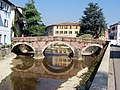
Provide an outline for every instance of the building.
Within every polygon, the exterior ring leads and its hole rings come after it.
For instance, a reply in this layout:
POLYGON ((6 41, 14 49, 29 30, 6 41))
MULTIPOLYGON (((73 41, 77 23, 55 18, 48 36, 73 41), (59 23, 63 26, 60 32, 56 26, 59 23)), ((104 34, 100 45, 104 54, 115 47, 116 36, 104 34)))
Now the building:
POLYGON ((112 44, 119 45, 120 45, 120 21, 112 25, 110 25, 109 34, 108 35, 110 36, 108 37, 112 44))
MULTIPOLYGON (((13 25, 13 23, 15 20, 16 18, 16 22, 17 21, 21 14, 19 10, 18 10, 14 4, 7 0, 0 0, 0 45, 7 45, 11 44, 11 40, 12 36, 11 29, 13 25)), ((15 27, 17 28, 15 29, 19 31, 20 29, 20 26, 19 28, 17 23, 15 27)))
POLYGON ((20 7, 14 6, 11 12, 11 33, 12 37, 21 37, 22 35, 22 33, 23 31, 22 32, 24 24, 22 18, 21 19, 22 15, 22 8, 20 7))
POLYGON ((46 27, 45 31, 45 35, 48 36, 60 36, 73 37, 77 37, 75 36, 79 33, 80 29, 80 23, 78 22, 65 22, 67 23, 62 23, 50 25, 46 27))
POLYGON ((11 44, 11 24, 10 21, 11 23, 10 14, 11 14, 12 6, 13 4, 7 0, 1 0, 0 3, 0 44, 3 45, 7 44, 11 44))

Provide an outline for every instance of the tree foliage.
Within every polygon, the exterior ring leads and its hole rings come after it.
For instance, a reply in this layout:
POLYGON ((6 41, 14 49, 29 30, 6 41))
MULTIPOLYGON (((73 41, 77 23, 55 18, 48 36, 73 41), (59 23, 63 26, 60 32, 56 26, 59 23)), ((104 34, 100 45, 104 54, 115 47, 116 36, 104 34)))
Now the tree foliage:
POLYGON ((95 38, 97 38, 101 36, 104 31, 105 31, 107 26, 104 15, 103 14, 102 10, 98 5, 97 3, 93 4, 95 3, 90 2, 83 12, 85 14, 81 17, 83 18, 80 18, 81 25, 81 29, 79 35, 84 34, 90 34, 95 38))
POLYGON ((26 3, 24 8, 23 9, 23 19, 25 24, 24 27, 24 32, 23 32, 25 36, 39 36, 44 35, 45 26, 42 21, 41 18, 43 18, 39 15, 41 15, 37 10, 35 7, 34 3, 32 2, 33 3, 29 2, 27 3, 26 3))

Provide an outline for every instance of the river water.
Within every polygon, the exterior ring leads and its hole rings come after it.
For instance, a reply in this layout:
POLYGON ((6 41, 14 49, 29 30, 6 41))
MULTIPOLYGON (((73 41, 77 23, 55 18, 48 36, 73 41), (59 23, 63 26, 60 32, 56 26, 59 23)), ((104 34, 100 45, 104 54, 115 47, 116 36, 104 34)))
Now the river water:
POLYGON ((70 57, 64 55, 60 56, 54 55, 46 56, 44 59, 38 60, 31 57, 29 57, 20 55, 13 59, 11 64, 13 67, 11 68, 12 72, 9 76, 2 80, 2 82, 0 84, 0 90, 55 90, 60 87, 61 84, 66 81, 71 77, 76 75, 79 71, 86 67, 92 66, 91 65, 94 59, 90 59, 78 60, 73 60, 69 58, 70 57))

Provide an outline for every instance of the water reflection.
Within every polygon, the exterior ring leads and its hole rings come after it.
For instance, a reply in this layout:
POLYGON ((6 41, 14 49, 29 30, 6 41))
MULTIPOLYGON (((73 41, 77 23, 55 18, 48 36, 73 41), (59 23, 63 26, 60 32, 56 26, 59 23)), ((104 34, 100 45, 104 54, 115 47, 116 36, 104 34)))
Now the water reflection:
POLYGON ((17 56, 12 62, 13 67, 14 65, 13 69, 18 70, 26 70, 30 68, 34 65, 35 61, 33 58, 26 56, 18 55, 20 56, 17 56))
POLYGON ((69 78, 76 75, 77 73, 85 67, 91 65, 92 61, 93 63, 92 58, 90 61, 89 59, 89 63, 85 63, 88 61, 83 60, 80 61, 76 60, 72 60, 67 56, 47 56, 42 60, 35 60, 35 59, 23 56, 18 56, 18 57, 14 59, 12 63, 13 67, 12 69, 13 71, 9 77, 8 76, 5 80, 4 79, 0 85, 0 90, 55 90, 65 81, 69 78))
POLYGON ((72 68, 73 63, 71 59, 67 56, 46 56, 43 61, 44 66, 49 70, 56 73, 60 72, 64 72, 69 69, 70 69, 71 66, 72 68))
POLYGON ((19 77, 11 76, 11 83, 13 86, 12 85, 12 90, 36 90, 37 83, 39 83, 36 78, 31 78, 33 77, 29 78, 19 77))

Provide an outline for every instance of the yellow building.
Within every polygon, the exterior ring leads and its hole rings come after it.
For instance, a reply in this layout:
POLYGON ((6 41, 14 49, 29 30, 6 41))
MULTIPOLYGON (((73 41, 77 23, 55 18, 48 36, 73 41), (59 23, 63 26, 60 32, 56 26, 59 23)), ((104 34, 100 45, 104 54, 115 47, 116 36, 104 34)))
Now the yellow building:
POLYGON ((75 36, 79 33, 80 29, 80 23, 78 22, 67 22, 65 23, 55 24, 47 26, 45 30, 46 30, 46 31, 45 35, 48 36, 60 36, 73 37, 77 37, 75 36))

